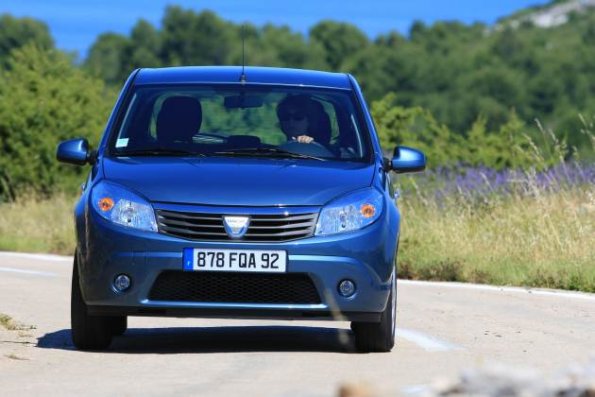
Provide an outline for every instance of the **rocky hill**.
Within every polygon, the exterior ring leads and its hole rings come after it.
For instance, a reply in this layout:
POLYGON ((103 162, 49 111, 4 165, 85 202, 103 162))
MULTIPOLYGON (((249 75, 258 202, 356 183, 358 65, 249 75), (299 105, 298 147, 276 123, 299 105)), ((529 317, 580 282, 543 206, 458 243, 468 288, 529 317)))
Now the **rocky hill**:
POLYGON ((510 23, 514 28, 525 22, 529 22, 536 26, 544 28, 549 28, 561 25, 568 22, 572 14, 576 13, 581 14, 595 8, 595 0, 556 0, 544 6, 531 7, 501 21, 502 24, 510 23))

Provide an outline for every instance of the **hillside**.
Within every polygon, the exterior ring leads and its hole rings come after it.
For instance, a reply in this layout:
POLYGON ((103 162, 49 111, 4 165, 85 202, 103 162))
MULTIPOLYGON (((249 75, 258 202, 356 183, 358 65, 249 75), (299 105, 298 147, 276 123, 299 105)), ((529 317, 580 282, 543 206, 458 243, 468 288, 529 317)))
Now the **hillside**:
POLYGON ((562 25, 568 22, 573 14, 583 14, 595 8, 595 0, 555 0, 546 5, 527 8, 501 20, 499 25, 506 24, 510 24, 514 27, 518 27, 523 23, 529 22, 535 26, 543 28, 549 28, 562 25))

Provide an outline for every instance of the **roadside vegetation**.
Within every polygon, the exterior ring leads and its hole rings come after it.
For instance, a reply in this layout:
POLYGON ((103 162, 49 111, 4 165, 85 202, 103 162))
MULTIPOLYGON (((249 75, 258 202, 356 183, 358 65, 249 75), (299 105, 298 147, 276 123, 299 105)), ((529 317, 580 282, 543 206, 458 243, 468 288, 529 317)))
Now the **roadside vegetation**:
POLYGON ((35 326, 22 324, 14 321, 14 319, 8 315, 0 313, 0 329, 3 328, 9 331, 25 331, 32 330, 36 328, 35 326))
POLYGON ((399 271, 402 278, 456 281, 554 288, 595 292, 595 249, 593 245, 595 231, 595 165, 564 164, 545 172, 498 172, 483 168, 466 168, 456 175, 438 171, 417 178, 414 188, 404 191, 401 198, 402 224, 399 265, 399 271), (441 186, 431 186, 438 180, 441 186))
MULTIPOLYGON (((393 32, 371 40, 355 26, 326 20, 312 27, 307 38, 283 26, 246 26, 248 63, 352 72, 363 84, 387 158, 396 145, 419 147, 429 156, 429 171, 417 176, 395 178, 403 216, 399 264, 400 277, 561 288, 595 292, 595 137, 595 87, 590 44, 595 36, 595 12, 573 16, 572 23, 546 30, 525 24, 517 29, 441 22, 428 26, 416 22, 407 37, 393 32)), ((40 21, 0 14, 0 250, 72 254, 74 247, 73 206, 88 168, 57 164, 54 151, 59 140, 85 136, 95 147, 123 79, 136 66, 238 64, 241 54, 239 27, 208 11, 199 13, 173 6, 166 9, 161 29, 139 20, 129 35, 100 34, 84 62, 55 48, 47 27, 40 21)))
POLYGON ((0 203, 0 251, 16 251, 72 255, 74 251, 74 238, 73 209, 76 198, 74 194, 57 193, 48 197, 32 193, 19 196, 15 201, 0 203))
POLYGON ((15 328, 14 324, 11 317, 7 315, 0 313, 0 326, 8 330, 14 330, 15 328))

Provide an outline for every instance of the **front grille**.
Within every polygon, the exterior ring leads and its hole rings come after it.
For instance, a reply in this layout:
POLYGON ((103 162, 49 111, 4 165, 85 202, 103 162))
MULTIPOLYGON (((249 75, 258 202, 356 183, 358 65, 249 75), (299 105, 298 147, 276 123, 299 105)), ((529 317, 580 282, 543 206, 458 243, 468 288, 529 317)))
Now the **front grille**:
MULTIPOLYGON (((266 214, 250 215, 250 224, 246 234, 239 241, 272 242, 288 241, 311 236, 313 234, 317 218, 317 213, 309 213, 283 214, 266 214)), ((198 213, 173 211, 160 209, 156 212, 159 231, 165 234, 192 240, 226 241, 231 239, 227 234, 223 225, 223 214, 198 213)))
POLYGON ((321 302, 317 291, 310 277, 305 274, 260 274, 246 273, 204 272, 164 271, 159 275, 150 292, 149 299, 159 301, 211 302, 226 303, 254 303, 277 304, 316 304, 321 302))

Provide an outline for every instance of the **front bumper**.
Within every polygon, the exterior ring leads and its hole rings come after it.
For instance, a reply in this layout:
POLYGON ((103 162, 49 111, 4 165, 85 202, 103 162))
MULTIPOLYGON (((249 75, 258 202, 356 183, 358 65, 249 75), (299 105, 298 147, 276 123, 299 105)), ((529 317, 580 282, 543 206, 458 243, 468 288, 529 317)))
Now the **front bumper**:
POLYGON ((77 233, 78 245, 77 254, 82 294, 91 314, 214 317, 239 317, 293 319, 308 318, 365 321, 378 321, 386 305, 390 289, 390 280, 394 268, 398 231, 398 212, 384 211, 384 215, 375 223, 359 231, 324 237, 313 237, 287 242, 263 243, 235 242, 202 242, 190 241, 157 233, 134 230, 111 224, 96 214, 86 205, 82 213, 77 214, 77 233), (183 249, 197 247, 219 249, 256 249, 286 250, 288 255, 287 272, 306 274, 312 279, 322 301, 316 304, 185 302, 178 301, 149 300, 149 293, 160 272, 183 269, 183 249), (132 280, 132 287, 124 293, 115 292, 112 284, 115 276, 122 273, 129 275, 132 280), (344 279, 351 279, 356 283, 357 292, 349 298, 342 297, 337 290, 338 283, 344 279))

